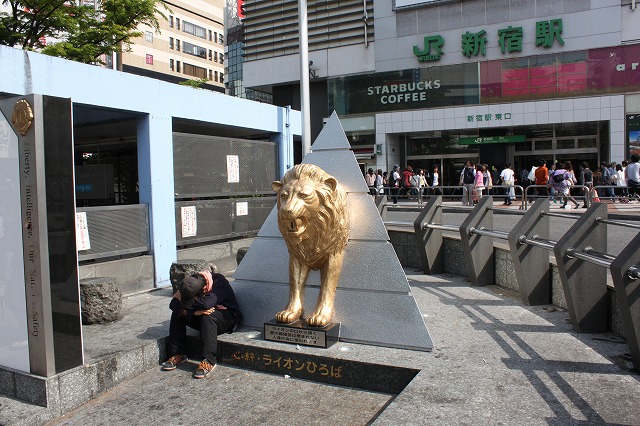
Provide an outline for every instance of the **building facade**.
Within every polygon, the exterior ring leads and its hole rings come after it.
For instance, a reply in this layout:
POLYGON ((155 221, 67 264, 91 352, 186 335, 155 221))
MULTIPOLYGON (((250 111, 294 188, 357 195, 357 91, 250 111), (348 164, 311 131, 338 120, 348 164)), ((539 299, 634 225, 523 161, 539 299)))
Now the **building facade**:
POLYGON ((188 80, 204 80, 203 88, 224 92, 225 73, 224 68, 224 0, 200 0, 191 2, 173 1, 163 1, 167 8, 162 11, 168 19, 160 18, 160 33, 156 33, 153 28, 143 26, 139 29, 144 33, 141 37, 132 40, 130 50, 122 53, 118 66, 122 71, 176 83, 188 80))
MULTIPOLYGON (((367 0, 360 2, 360 31, 343 16, 342 1, 309 7, 312 134, 321 126, 321 120, 334 110, 338 112, 363 169, 370 167, 387 170, 395 163, 425 168, 439 165, 446 184, 456 184, 459 171, 466 159, 501 167, 510 162, 516 169, 529 168, 542 158, 551 161, 589 162, 592 167, 601 161, 621 161, 640 149, 640 30, 635 2, 628 0, 465 0, 461 1, 367 0)), ((271 87, 276 105, 289 101, 295 108, 299 80, 297 42, 286 43, 266 35, 268 24, 260 20, 267 8, 262 0, 249 0, 246 5, 246 41, 245 86, 271 87)), ((283 1, 278 10, 293 2, 283 1)), ((274 29, 279 21, 271 17, 274 29)), ((289 18, 282 13, 281 22, 289 18)), ((278 13, 271 5, 274 17, 278 13)))
POLYGON ((248 89, 244 86, 243 75, 243 68, 245 52, 244 0, 226 0, 225 15, 225 32, 226 36, 225 55, 226 58, 225 69, 226 78, 225 79, 226 93, 232 96, 268 103, 272 103, 273 99, 271 93, 261 91, 253 89, 248 89))

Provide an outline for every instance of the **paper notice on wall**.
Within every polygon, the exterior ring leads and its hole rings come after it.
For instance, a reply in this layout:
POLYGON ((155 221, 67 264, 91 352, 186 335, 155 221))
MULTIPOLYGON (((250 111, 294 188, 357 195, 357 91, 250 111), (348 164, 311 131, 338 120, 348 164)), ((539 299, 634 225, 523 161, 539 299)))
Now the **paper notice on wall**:
POLYGON ((239 174, 239 157, 236 155, 227 155, 227 165, 228 183, 237 183, 240 181, 239 174))
POLYGON ((191 237, 196 236, 197 232, 197 215, 195 206, 188 206, 184 207, 181 207, 182 238, 191 237))
POLYGON ((248 202, 240 202, 236 203, 236 216, 244 216, 248 215, 248 202))
POLYGON ((12 130, 6 120, 0 120, 0 158, 9 158, 9 145, 10 137, 12 130))
POLYGON ((76 245, 78 251, 86 250, 90 250, 90 242, 88 228, 87 217, 86 212, 76 212, 76 245))

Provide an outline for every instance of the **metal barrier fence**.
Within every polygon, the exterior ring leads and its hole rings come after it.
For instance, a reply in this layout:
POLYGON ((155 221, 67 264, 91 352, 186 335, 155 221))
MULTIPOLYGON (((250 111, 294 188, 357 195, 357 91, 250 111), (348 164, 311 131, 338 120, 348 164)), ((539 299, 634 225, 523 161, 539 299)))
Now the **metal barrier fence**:
POLYGON ((442 224, 442 197, 432 197, 414 223, 415 232, 424 273, 437 273, 443 270, 443 231, 459 231, 465 252, 471 282, 475 285, 494 284, 493 238, 508 241, 523 302, 530 305, 550 303, 551 286, 549 252, 554 252, 573 327, 577 332, 598 332, 606 330, 606 314, 607 268, 611 271, 619 309, 631 355, 635 368, 640 369, 640 233, 616 256, 606 253, 607 235, 607 225, 640 229, 640 224, 607 219, 607 206, 603 203, 593 203, 582 216, 549 212, 549 201, 546 197, 537 200, 530 210, 526 212, 509 233, 493 230, 493 197, 483 197, 460 226, 442 224), (557 242, 549 239, 549 217, 561 217, 575 220, 574 224, 557 242))
MULTIPOLYGON (((622 201, 633 201, 637 199, 640 200, 637 195, 632 199, 628 192, 629 187, 625 186, 609 185, 597 185, 592 188, 582 185, 573 185, 570 189, 579 189, 584 195, 575 196, 573 197, 584 201, 585 206, 588 206, 597 200, 610 200, 614 201, 618 199, 622 201), (610 189, 613 191, 613 195, 607 195, 606 189, 610 189), (592 191, 593 188, 596 192, 592 191)), ((524 192, 525 196, 524 207, 525 211, 530 203, 540 198, 552 198, 551 196, 539 195, 530 193, 530 189, 541 188, 550 188, 546 185, 529 185, 524 192)), ((556 197, 560 197, 560 195, 556 195, 556 197)))
MULTIPOLYGON (((528 205, 529 203, 541 198, 547 198, 551 199, 554 197, 558 198, 558 197, 562 198, 560 194, 556 194, 552 196, 548 185, 530 185, 525 189, 524 196, 524 210, 528 210, 528 205), (530 194, 530 189, 535 189, 537 188, 546 188, 549 195, 530 194)), ((573 197, 578 199, 583 200, 583 204, 588 206, 592 203, 591 196, 591 192, 589 187, 582 185, 574 185, 569 188, 572 189, 580 189, 583 195, 573 197)))
POLYGON ((79 250, 78 255, 79 261, 84 261, 123 255, 140 254, 148 252, 150 248, 148 206, 144 204, 131 205, 76 208, 78 213, 86 213, 90 250, 79 250))
MULTIPOLYGON (((420 203, 424 197, 425 200, 435 195, 439 195, 447 198, 464 199, 468 191, 466 187, 462 186, 435 186, 437 187, 419 188, 410 188, 409 191, 415 189, 418 193, 418 195, 406 193, 400 193, 407 189, 398 188, 392 189, 397 192, 393 194, 390 192, 376 196, 380 196, 387 197, 387 200, 393 200, 394 198, 411 200, 415 199, 420 203), (459 189, 462 193, 460 194, 455 194, 459 189), (451 189, 451 193, 447 194, 447 193, 445 193, 451 189), (422 194, 419 193, 422 188, 422 194)), ((391 188, 383 188, 387 191, 391 191, 391 188)))
POLYGON ((597 192, 597 198, 602 199, 609 199, 613 201, 619 199, 622 201, 629 201, 640 200, 637 190, 632 198, 629 194, 629 186, 605 185, 598 185, 593 187, 597 192), (611 189, 613 194, 614 195, 604 195, 607 193, 606 189, 611 189))
POLYGON ((251 197, 249 198, 241 198, 210 200, 180 201, 175 203, 175 214, 177 238, 177 245, 184 246, 189 244, 200 243, 234 237, 253 235, 257 233, 274 206, 276 201, 276 197, 251 197))

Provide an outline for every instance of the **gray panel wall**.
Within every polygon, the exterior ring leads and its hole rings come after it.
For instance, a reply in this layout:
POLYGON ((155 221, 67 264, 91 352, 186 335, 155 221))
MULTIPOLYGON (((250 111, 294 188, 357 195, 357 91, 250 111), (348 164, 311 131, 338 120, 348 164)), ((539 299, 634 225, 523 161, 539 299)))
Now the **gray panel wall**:
MULTIPOLYGON (((474 0, 449 2, 412 9, 392 11, 392 0, 374 0, 376 38, 375 51, 377 72, 429 66, 502 59, 620 45, 622 38, 621 0, 474 0), (535 23, 540 20, 563 18, 563 47, 556 42, 552 48, 535 47, 535 23), (427 64, 419 64, 412 50, 414 45, 422 47, 424 36, 440 34, 445 40, 441 61, 427 64), (522 53, 502 54, 498 44, 498 30, 509 26, 522 27, 524 32, 522 53), (467 31, 476 32, 482 29, 487 32, 487 43, 486 56, 473 56, 467 59, 461 52, 461 35, 467 31)), ((626 7, 622 13, 628 13, 626 7)))
POLYGON ((76 212, 86 212, 90 245, 90 249, 78 251, 78 259, 82 261, 131 254, 144 253, 150 251, 148 206, 143 204, 135 205, 78 208, 76 212))
POLYGON ((247 194, 273 194, 270 183, 277 179, 277 144, 273 142, 238 139, 179 133, 173 133, 175 198, 180 199, 197 197, 198 198, 247 194), (227 155, 237 155, 239 159, 239 183, 228 183, 227 166, 227 155))

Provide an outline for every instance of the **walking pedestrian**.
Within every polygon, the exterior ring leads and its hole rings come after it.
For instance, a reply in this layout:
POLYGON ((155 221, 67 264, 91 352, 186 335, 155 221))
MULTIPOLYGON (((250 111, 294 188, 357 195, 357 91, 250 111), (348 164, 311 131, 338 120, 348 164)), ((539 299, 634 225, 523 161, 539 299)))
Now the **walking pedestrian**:
POLYGON ((442 195, 442 191, 439 187, 440 183, 439 164, 434 164, 430 175, 428 181, 430 187, 433 188, 433 195, 442 195))
POLYGON ((630 200, 638 199, 636 200, 640 203, 640 196, 639 192, 640 184, 640 175, 639 164, 640 156, 637 154, 632 154, 630 160, 625 170, 625 175, 629 192, 629 196, 630 200))
POLYGON ((513 200, 515 199, 515 191, 513 186, 515 182, 514 172, 511 168, 511 164, 507 163, 501 173, 500 176, 505 193, 505 200, 504 205, 511 205, 513 200))
POLYGON ((375 184, 376 194, 383 194, 384 192, 384 178, 383 174, 382 169, 378 169, 376 173, 376 179, 375 184))
POLYGON ((366 174, 365 175, 365 181, 369 189, 370 196, 371 195, 375 195, 376 191, 375 187, 376 179, 373 168, 369 168, 366 174))
POLYGON ((483 169, 482 165, 478 165, 477 170, 475 176, 473 192, 473 205, 477 204, 482 197, 483 191, 485 189, 484 182, 484 178, 483 169))
POLYGON ((402 181, 402 179, 399 173, 399 165, 395 164, 389 176, 389 181, 390 193, 393 204, 398 204, 398 193, 400 189, 400 185, 402 181))
POLYGON ((548 169, 546 165, 546 161, 544 159, 540 159, 538 169, 537 167, 535 171, 535 181, 536 189, 536 193, 538 197, 548 197, 549 193, 547 185, 548 185, 548 169))
POLYGON ((614 180, 617 187, 616 189, 617 195, 621 203, 629 203, 628 193, 626 181, 623 170, 621 164, 616 164, 616 172, 614 176, 614 180))
POLYGON ((585 200, 583 208, 588 208, 591 203, 591 199, 594 195, 593 182, 593 174, 587 162, 582 162, 579 166, 579 172, 577 176, 576 175, 578 185, 582 185, 588 188, 587 194, 585 194, 585 200))
POLYGON ((466 189, 466 192, 463 188, 462 206, 472 206, 472 196, 474 188, 475 176, 476 172, 475 167, 472 161, 468 160, 465 166, 462 170, 460 174, 459 185, 466 189))
POLYGON ((556 167, 556 169, 552 174, 550 178, 551 184, 555 191, 562 196, 563 202, 562 208, 566 208, 569 200, 573 202, 575 206, 575 209, 579 208, 579 203, 570 194, 570 187, 574 184, 575 180, 573 176, 571 162, 567 160, 560 168, 556 167))

